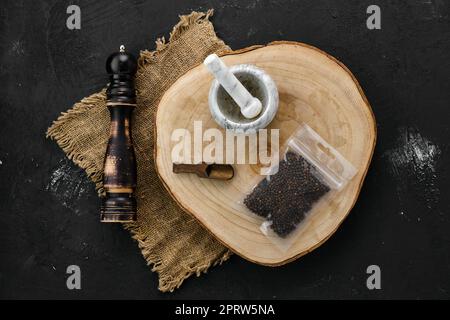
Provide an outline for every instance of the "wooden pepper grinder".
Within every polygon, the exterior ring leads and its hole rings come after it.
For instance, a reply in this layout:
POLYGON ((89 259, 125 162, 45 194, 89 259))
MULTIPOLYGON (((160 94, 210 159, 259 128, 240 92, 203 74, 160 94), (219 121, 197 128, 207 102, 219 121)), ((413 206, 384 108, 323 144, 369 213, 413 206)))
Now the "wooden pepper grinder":
POLYGON ((100 221, 104 222, 128 222, 136 220, 136 200, 134 195, 137 179, 135 153, 132 142, 131 129, 131 114, 136 105, 136 97, 134 83, 134 78, 137 68, 137 62, 135 57, 125 51, 125 47, 122 45, 119 52, 114 53, 108 57, 106 64, 106 69, 110 77, 110 84, 106 91, 107 99, 107 106, 109 110, 111 119, 110 134, 105 157, 103 184, 106 192, 106 196, 102 200, 100 221))

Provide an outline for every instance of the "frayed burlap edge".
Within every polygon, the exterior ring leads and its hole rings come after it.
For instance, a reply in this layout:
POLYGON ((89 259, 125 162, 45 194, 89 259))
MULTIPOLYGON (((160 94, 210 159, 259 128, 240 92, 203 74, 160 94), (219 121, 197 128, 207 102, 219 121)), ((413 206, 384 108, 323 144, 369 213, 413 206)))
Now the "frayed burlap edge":
MULTIPOLYGON (((70 109, 59 116, 48 129, 45 136, 55 141, 64 152, 76 165, 85 170, 88 176, 95 184, 96 189, 101 197, 104 193, 102 179, 102 173, 97 170, 95 164, 86 159, 80 154, 75 151, 69 139, 58 127, 70 119, 87 110, 95 103, 101 101, 105 101, 106 97, 105 88, 100 92, 96 93, 84 98, 70 109)), ((210 267, 220 265, 232 255, 231 251, 226 251, 222 256, 215 260, 199 266, 189 268, 182 274, 177 277, 173 277, 164 272, 161 260, 157 254, 153 254, 147 244, 147 237, 138 229, 140 228, 136 223, 123 224, 125 229, 130 231, 132 238, 137 241, 142 254, 148 265, 152 265, 152 271, 159 273, 159 284, 158 289, 163 292, 171 292, 180 287, 183 282, 192 275, 200 276, 202 273, 206 273, 210 267)), ((213 15, 213 8, 205 12, 198 12, 194 11, 188 15, 179 15, 180 21, 174 26, 167 43, 164 36, 156 40, 156 48, 154 51, 142 50, 138 60, 139 70, 144 70, 145 65, 152 62, 153 59, 169 47, 171 42, 174 41, 187 30, 195 24, 200 24, 209 20, 209 17, 213 15)))
POLYGON ((130 231, 133 239, 137 241, 142 254, 147 262, 147 265, 152 265, 152 271, 159 273, 159 284, 158 289, 163 292, 171 292, 180 287, 185 280, 195 274, 198 278, 202 273, 206 273, 210 267, 220 265, 224 262, 229 259, 232 254, 232 252, 228 250, 220 257, 217 260, 194 267, 188 268, 181 274, 176 277, 173 277, 166 273, 162 273, 163 269, 162 262, 159 256, 155 254, 153 254, 146 244, 146 237, 140 237, 139 226, 132 224, 128 224, 123 227, 130 231))
MULTIPOLYGON (((155 56, 165 50, 169 44, 173 41, 177 40, 181 35, 193 25, 198 23, 199 24, 209 20, 209 17, 213 16, 214 10, 210 8, 206 13, 193 11, 188 15, 179 15, 180 21, 175 25, 170 33, 169 42, 166 41, 164 36, 156 40, 156 50, 152 51, 146 50, 141 50, 139 59, 138 60, 138 66, 143 67, 148 63, 150 63, 155 56)), ((139 74, 139 70, 144 70, 143 68, 139 68, 137 76, 139 74)))
POLYGON ((101 196, 104 193, 102 180, 103 176, 102 172, 97 171, 97 168, 94 163, 85 158, 80 154, 75 151, 68 136, 60 130, 59 126, 63 124, 72 118, 84 112, 90 108, 97 102, 106 100, 106 89, 104 89, 100 92, 96 93, 84 98, 70 109, 65 112, 62 112, 60 116, 53 122, 51 127, 46 131, 46 137, 55 141, 64 152, 68 158, 81 168, 85 170, 89 178, 95 183, 96 189, 101 196))

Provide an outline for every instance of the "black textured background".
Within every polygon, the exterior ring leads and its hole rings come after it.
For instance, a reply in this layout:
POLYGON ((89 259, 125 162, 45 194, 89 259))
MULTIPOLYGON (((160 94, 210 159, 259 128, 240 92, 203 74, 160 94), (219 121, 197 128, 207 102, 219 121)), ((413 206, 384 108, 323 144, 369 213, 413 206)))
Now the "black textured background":
POLYGON ((396 1, 242 1, 63 1, 2 1, 0 8, 0 236, 0 298, 269 298, 450 298, 450 186, 449 169, 450 61, 450 0, 396 1), (145 48, 153 49, 156 37, 168 34, 180 14, 215 7, 213 20, 219 35, 234 49, 275 40, 297 40, 319 47, 343 61, 358 78, 373 108, 378 124, 378 141, 372 164, 357 204, 341 227, 331 239, 318 249, 299 260, 283 267, 271 268, 251 264, 236 256, 222 266, 214 268, 198 279, 190 278, 173 294, 163 294, 157 290, 157 277, 145 263, 135 243, 119 225, 103 225, 98 222, 98 201, 93 187, 82 172, 69 162, 55 143, 45 139, 45 131, 52 121, 75 102, 104 86, 106 82, 104 66, 106 57, 124 42, 133 53, 145 48), (366 7, 371 4, 380 5, 382 12, 382 30, 369 31, 366 27, 366 7), (80 265, 82 272, 82 290, 69 291, 66 287, 66 267, 72 264, 80 265), (382 273, 382 290, 369 291, 366 287, 366 267, 372 264, 380 265, 382 273), (77 3, 81 8, 81 30, 71 31, 66 28, 66 7, 77 3))

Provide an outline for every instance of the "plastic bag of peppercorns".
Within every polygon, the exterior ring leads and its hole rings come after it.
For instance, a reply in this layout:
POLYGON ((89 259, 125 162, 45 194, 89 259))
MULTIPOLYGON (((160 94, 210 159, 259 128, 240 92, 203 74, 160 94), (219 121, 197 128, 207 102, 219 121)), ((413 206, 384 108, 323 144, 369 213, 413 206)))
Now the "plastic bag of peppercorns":
POLYGON ((251 211, 264 219, 260 229, 276 245, 283 250, 287 250, 302 230, 313 226, 306 223, 314 214, 333 200, 357 172, 356 168, 309 126, 303 124, 288 140, 285 152, 277 166, 273 167, 267 176, 260 181, 244 199, 245 206, 251 211))

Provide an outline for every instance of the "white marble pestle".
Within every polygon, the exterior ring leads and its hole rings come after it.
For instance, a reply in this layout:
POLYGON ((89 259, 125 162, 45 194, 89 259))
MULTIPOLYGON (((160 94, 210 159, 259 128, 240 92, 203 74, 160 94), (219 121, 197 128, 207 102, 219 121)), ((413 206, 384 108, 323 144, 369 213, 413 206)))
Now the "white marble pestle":
POLYGON ((252 119, 258 116, 262 109, 261 101, 257 98, 252 96, 249 92, 216 54, 211 54, 204 59, 204 64, 220 84, 238 105, 243 116, 248 119, 252 119))

